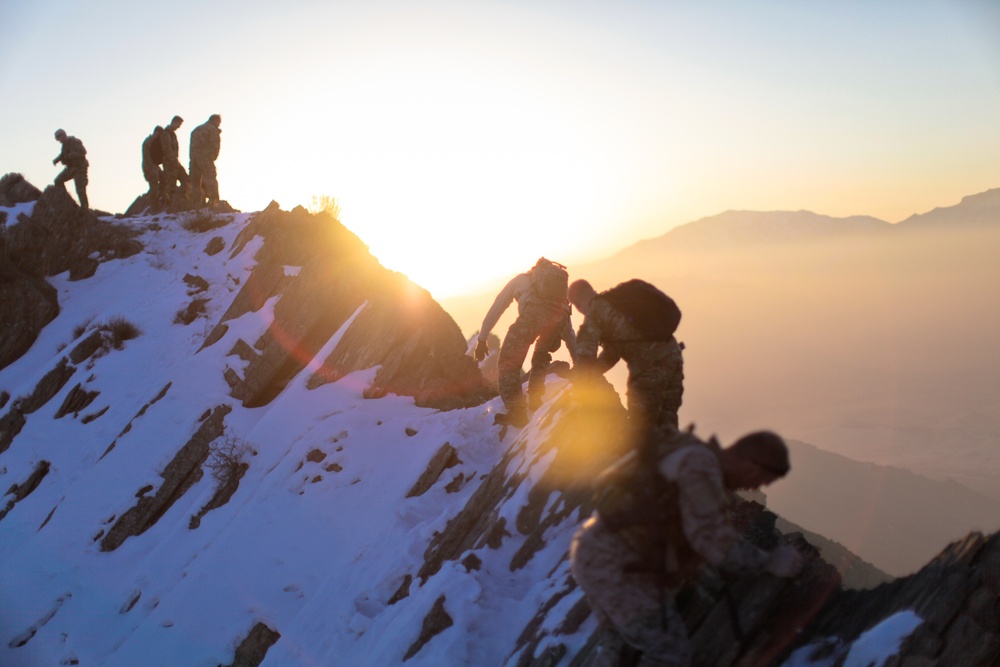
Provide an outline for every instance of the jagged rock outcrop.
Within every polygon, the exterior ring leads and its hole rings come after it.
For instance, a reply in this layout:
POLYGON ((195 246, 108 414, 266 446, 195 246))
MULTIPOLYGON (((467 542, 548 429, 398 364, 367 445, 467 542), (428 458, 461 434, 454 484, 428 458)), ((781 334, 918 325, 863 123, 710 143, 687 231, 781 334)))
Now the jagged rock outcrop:
POLYGON ((354 318, 340 342, 308 380, 309 389, 334 381, 354 371, 381 366, 366 394, 370 398, 392 393, 414 396, 418 405, 451 409, 476 404, 487 398, 476 363, 466 355, 466 343, 457 325, 428 292, 410 282, 404 275, 384 269, 356 236, 327 214, 312 215, 300 207, 285 213, 273 202, 242 231, 231 252, 235 255, 255 236, 262 236, 265 242, 255 257, 257 265, 204 345, 212 345, 226 333, 228 321, 261 308, 269 299, 281 295, 274 306, 274 320, 266 332, 255 341, 243 341, 231 351, 246 364, 242 375, 231 369, 227 374, 233 396, 250 408, 268 404, 301 371, 349 319, 354 318))
MULTIPOLYGON (((158 206, 153 206, 148 192, 137 197, 125 211, 124 216, 129 217, 150 213, 171 214, 204 209, 205 207, 185 199, 179 198, 166 207, 158 206)), ((211 210, 217 213, 230 213, 239 212, 224 200, 220 200, 211 210)))
POLYGON ((47 276, 69 271, 71 279, 77 280, 91 276, 100 262, 133 255, 142 248, 135 239, 136 231, 98 218, 91 212, 82 210, 62 187, 48 186, 36 203, 30 220, 7 231, 8 251, 14 262, 23 271, 36 275, 47 276))
POLYGON ((56 366, 43 376, 31 394, 13 399, 7 411, 0 419, 0 453, 6 451, 11 445, 16 437, 22 430, 27 422, 27 415, 36 411, 46 403, 61 390, 75 372, 76 368, 70 364, 67 358, 63 356, 56 366))
POLYGON ((56 291, 43 278, 69 270, 71 280, 87 278, 95 272, 100 262, 131 256, 141 249, 134 231, 97 218, 90 212, 82 211, 62 187, 48 186, 38 199, 30 219, 7 230, 0 240, 0 301, 3 305, 4 316, 0 321, 0 368, 7 366, 27 351, 36 339, 42 328, 59 313, 56 291))
MULTIPOLYGON (((824 651, 838 659, 824 664, 841 666, 851 642, 894 612, 910 609, 925 620, 887 666, 950 665, 994 667, 1000 659, 1000 534, 987 538, 977 534, 951 547, 918 574, 867 590, 844 590, 840 573, 799 533, 782 534, 775 526, 779 518, 756 501, 734 499, 733 522, 754 545, 770 550, 782 542, 795 544, 808 558, 802 576, 790 581, 767 575, 728 582, 708 571, 698 582, 690 582, 677 594, 677 603, 691 633, 695 667, 780 665, 794 650, 824 651)), ((410 596, 413 581, 421 585, 438 574, 447 560, 460 560, 473 570, 482 550, 495 550, 514 540, 521 546, 510 552, 509 568, 513 573, 532 561, 550 539, 564 540, 590 510, 589 473, 578 469, 581 462, 592 458, 585 452, 588 434, 605 446, 615 441, 614 406, 609 398, 603 405, 604 414, 594 418, 594 396, 581 397, 567 391, 542 419, 554 420, 551 434, 541 446, 529 452, 518 438, 444 530, 432 536, 415 579, 406 578, 390 603, 410 596), (556 456, 540 478, 531 470, 549 455, 556 456), (567 470, 577 470, 577 476, 562 476, 567 470)), ((591 612, 570 573, 565 554, 561 562, 551 563, 551 595, 525 627, 507 664, 519 667, 583 666, 597 645, 597 633, 579 651, 569 648, 591 612)), ((637 665, 638 654, 622 655, 621 667, 637 665)), ((593 459, 594 469, 604 463, 593 459)))
POLYGON ((24 354, 33 344, 42 328, 56 317, 59 311, 57 291, 40 276, 24 272, 15 264, 4 237, 0 235, 0 301, 3 305, 3 316, 0 320, 0 368, 4 368, 24 354))
POLYGON ((50 462, 41 459, 27 479, 20 483, 14 483, 4 496, 9 496, 6 506, 0 510, 0 521, 10 512, 18 502, 20 502, 30 495, 38 486, 48 473, 50 469, 50 462))
POLYGON ((994 667, 1000 663, 1000 532, 989 536, 975 533, 950 545, 937 557, 917 573, 867 591, 839 591, 807 628, 799 645, 816 645, 816 650, 838 658, 832 665, 842 665, 846 646, 864 632, 896 613, 907 611, 915 613, 923 621, 902 644, 897 655, 886 663, 887 667, 914 667, 926 665, 961 665, 965 667, 994 667))
POLYGON ((446 597, 442 596, 437 599, 430 611, 424 619, 419 637, 408 649, 403 658, 404 663, 418 653, 422 647, 434 637, 453 625, 454 621, 445 609, 446 597))
MULTIPOLYGON (((582 665, 596 646, 596 637, 572 656, 565 640, 577 634, 591 612, 569 572, 566 551, 545 549, 551 539, 564 543, 592 508, 592 478, 623 451, 624 411, 610 385, 599 384, 565 391, 541 418, 540 428, 551 428, 542 444, 531 449, 520 435, 443 531, 432 536, 415 579, 422 585, 441 571, 445 561, 461 560, 468 569, 476 569, 476 553, 503 548, 510 554, 508 566, 512 573, 524 568, 543 554, 550 560, 557 553, 559 558, 545 567, 550 570, 551 594, 522 632, 508 663, 520 667, 539 667, 561 664, 582 665)), ((804 575, 793 582, 767 576, 732 583, 709 577, 680 591, 677 604, 688 621, 698 665, 764 665, 783 652, 842 582, 835 568, 821 560, 819 553, 797 534, 784 539, 774 526, 776 517, 754 501, 742 501, 734 510, 734 522, 754 544, 772 550, 782 540, 793 541, 809 558, 804 575), (731 614, 739 616, 738 628, 731 614), (733 613, 727 596, 732 596, 733 613)), ((396 591, 395 600, 408 596, 411 582, 404 581, 405 591, 396 591)))
POLYGON ((27 181, 22 174, 12 172, 4 175, 0 180, 0 206, 5 207, 10 207, 20 203, 26 203, 38 200, 42 193, 39 189, 27 181))
POLYGON ((282 635, 278 632, 273 630, 263 623, 257 622, 246 637, 236 649, 234 660, 228 667, 257 667, 263 662, 269 648, 275 644, 282 635))
POLYGON ((406 497, 416 497, 424 494, 436 483, 445 470, 461 463, 456 451, 449 443, 444 443, 428 464, 427 468, 411 489, 407 492, 406 497))
POLYGON ((111 551, 117 548, 129 537, 141 534, 154 524, 203 475, 202 465, 208 457, 211 442, 223 434, 225 417, 231 410, 230 406, 222 405, 215 408, 162 472, 163 482, 152 497, 142 494, 135 506, 123 513, 105 535, 99 535, 101 551, 111 551))

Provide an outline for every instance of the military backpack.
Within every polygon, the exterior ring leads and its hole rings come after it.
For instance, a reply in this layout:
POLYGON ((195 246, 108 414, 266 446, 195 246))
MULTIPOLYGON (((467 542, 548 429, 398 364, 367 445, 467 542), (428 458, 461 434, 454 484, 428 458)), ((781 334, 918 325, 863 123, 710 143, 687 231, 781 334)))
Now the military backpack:
POLYGON ((630 546, 635 553, 637 559, 628 565, 629 571, 646 573, 658 576, 670 585, 676 584, 696 571, 703 560, 691 546, 684 532, 680 504, 680 494, 677 482, 666 478, 659 470, 659 462, 672 452, 682 447, 701 442, 688 433, 680 433, 677 438, 654 445, 647 441, 601 473, 596 480, 594 502, 602 523, 630 546))
POLYGON ((615 310, 625 317, 642 336, 642 340, 670 340, 680 323, 681 312, 673 299, 654 286, 642 280, 634 279, 620 284, 600 294, 598 298, 605 300, 615 310))
POLYGON ((529 272, 533 294, 542 302, 560 306, 568 304, 568 273, 565 266, 542 257, 536 263, 529 272))

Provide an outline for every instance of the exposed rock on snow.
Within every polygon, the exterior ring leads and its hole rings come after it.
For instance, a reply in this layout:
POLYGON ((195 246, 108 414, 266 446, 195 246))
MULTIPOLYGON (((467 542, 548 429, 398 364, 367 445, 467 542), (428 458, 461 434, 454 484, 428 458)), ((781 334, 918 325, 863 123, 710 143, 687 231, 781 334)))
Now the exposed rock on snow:
POLYGON ((311 215, 301 207, 285 213, 274 203, 255 217, 236 240, 231 254, 237 254, 255 235, 264 237, 254 270, 204 345, 212 345, 227 331, 225 323, 247 313, 259 311, 272 296, 282 295, 274 307, 273 322, 261 337, 236 350, 246 365, 243 375, 229 374, 232 395, 250 408, 268 404, 302 370, 328 340, 364 305, 341 341, 314 372, 307 385, 313 389, 360 369, 381 366, 366 395, 375 398, 390 393, 415 396, 418 404, 445 409, 480 404, 489 395, 480 387, 481 377, 473 360, 465 355, 465 341, 456 324, 427 293, 401 274, 385 270, 354 235, 326 214, 311 215), (290 264, 302 268, 296 275, 288 275, 284 268, 290 264))
POLYGON ((38 200, 42 193, 39 189, 24 179, 21 174, 12 172, 4 175, 0 180, 0 207, 10 207, 20 203, 25 203, 38 200))
POLYGON ((215 408, 209 418, 205 420, 162 472, 163 482, 152 497, 141 496, 136 505, 124 513, 100 541, 101 551, 111 551, 117 548, 129 537, 140 535, 151 527, 203 475, 202 465, 208 457, 210 443, 224 433, 224 417, 233 409, 226 404, 215 408))

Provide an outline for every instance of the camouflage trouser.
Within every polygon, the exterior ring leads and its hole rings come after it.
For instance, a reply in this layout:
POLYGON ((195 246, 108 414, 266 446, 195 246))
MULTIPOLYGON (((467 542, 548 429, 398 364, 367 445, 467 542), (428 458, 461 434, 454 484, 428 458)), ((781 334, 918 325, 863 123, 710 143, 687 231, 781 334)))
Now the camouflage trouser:
POLYGON ((544 393, 544 382, 553 353, 561 346, 560 334, 563 323, 561 315, 543 307, 529 305, 519 315, 515 322, 510 326, 504 339, 498 357, 498 391, 508 412, 517 407, 525 405, 521 385, 521 367, 527 355, 528 348, 535 343, 529 374, 528 392, 530 403, 538 404, 544 393))
POLYGON ((172 160, 165 160, 163 166, 163 178, 160 185, 160 195, 166 204, 172 202, 176 194, 178 180, 182 190, 186 190, 189 182, 187 173, 176 158, 172 160))
POLYGON ((654 428, 668 426, 677 429, 679 424, 678 412, 682 402, 683 388, 683 362, 682 351, 675 339, 650 346, 642 358, 629 360, 629 378, 627 384, 627 397, 629 417, 637 426, 646 425, 654 428))
POLYGON ((143 174, 145 179, 149 185, 149 194, 151 203, 158 201, 160 197, 160 183, 163 178, 162 171, 157 164, 143 166, 143 174))
POLYGON ((55 180, 55 184, 65 187, 66 182, 73 180, 81 208, 88 209, 89 205, 86 189, 89 182, 88 175, 88 163, 80 165, 66 166, 61 173, 56 176, 55 180))
POLYGON ((216 166, 213 159, 197 155, 191 155, 190 165, 191 197, 196 204, 203 203, 205 196, 211 205, 219 200, 216 166))
POLYGON ((598 519, 591 517, 574 536, 570 551, 571 567, 574 578, 586 595, 589 603, 602 628, 602 642, 589 664, 593 667, 617 667, 622 640, 643 653, 639 667, 689 667, 693 658, 685 624, 676 609, 672 592, 663 588, 651 574, 630 572, 628 566, 636 562, 637 556, 629 546, 605 528, 598 519))

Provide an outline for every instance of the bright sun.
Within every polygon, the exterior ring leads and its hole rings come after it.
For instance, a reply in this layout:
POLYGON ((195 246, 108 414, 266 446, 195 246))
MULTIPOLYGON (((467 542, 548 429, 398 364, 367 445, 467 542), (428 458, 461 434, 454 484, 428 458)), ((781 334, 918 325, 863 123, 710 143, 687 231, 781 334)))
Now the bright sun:
POLYGON ((339 79, 329 93, 319 93, 302 116, 303 126, 320 128, 309 142, 283 142, 284 160, 294 165, 294 191, 286 189, 285 201, 308 204, 314 195, 331 195, 340 203, 342 222, 359 236, 386 267, 403 272, 438 298, 472 291, 529 267, 541 254, 559 259, 579 249, 580 241, 565 230, 597 225, 595 199, 604 184, 593 144, 574 120, 580 116, 555 96, 531 87, 529 82, 492 72, 484 76, 481 63, 474 68, 423 63, 401 68, 398 62, 383 66, 374 64, 339 79))
POLYGON ((352 152, 351 171, 339 177, 345 223, 362 236, 385 265, 403 272, 439 297, 468 290, 469 281, 480 282, 508 271, 512 258, 533 262, 538 255, 572 246, 572 239, 561 238, 562 221, 584 217, 597 184, 585 152, 586 143, 559 120, 558 111, 515 89, 471 77, 425 74, 419 77, 383 78, 364 87, 368 103, 344 124, 352 128, 343 150, 352 152))

